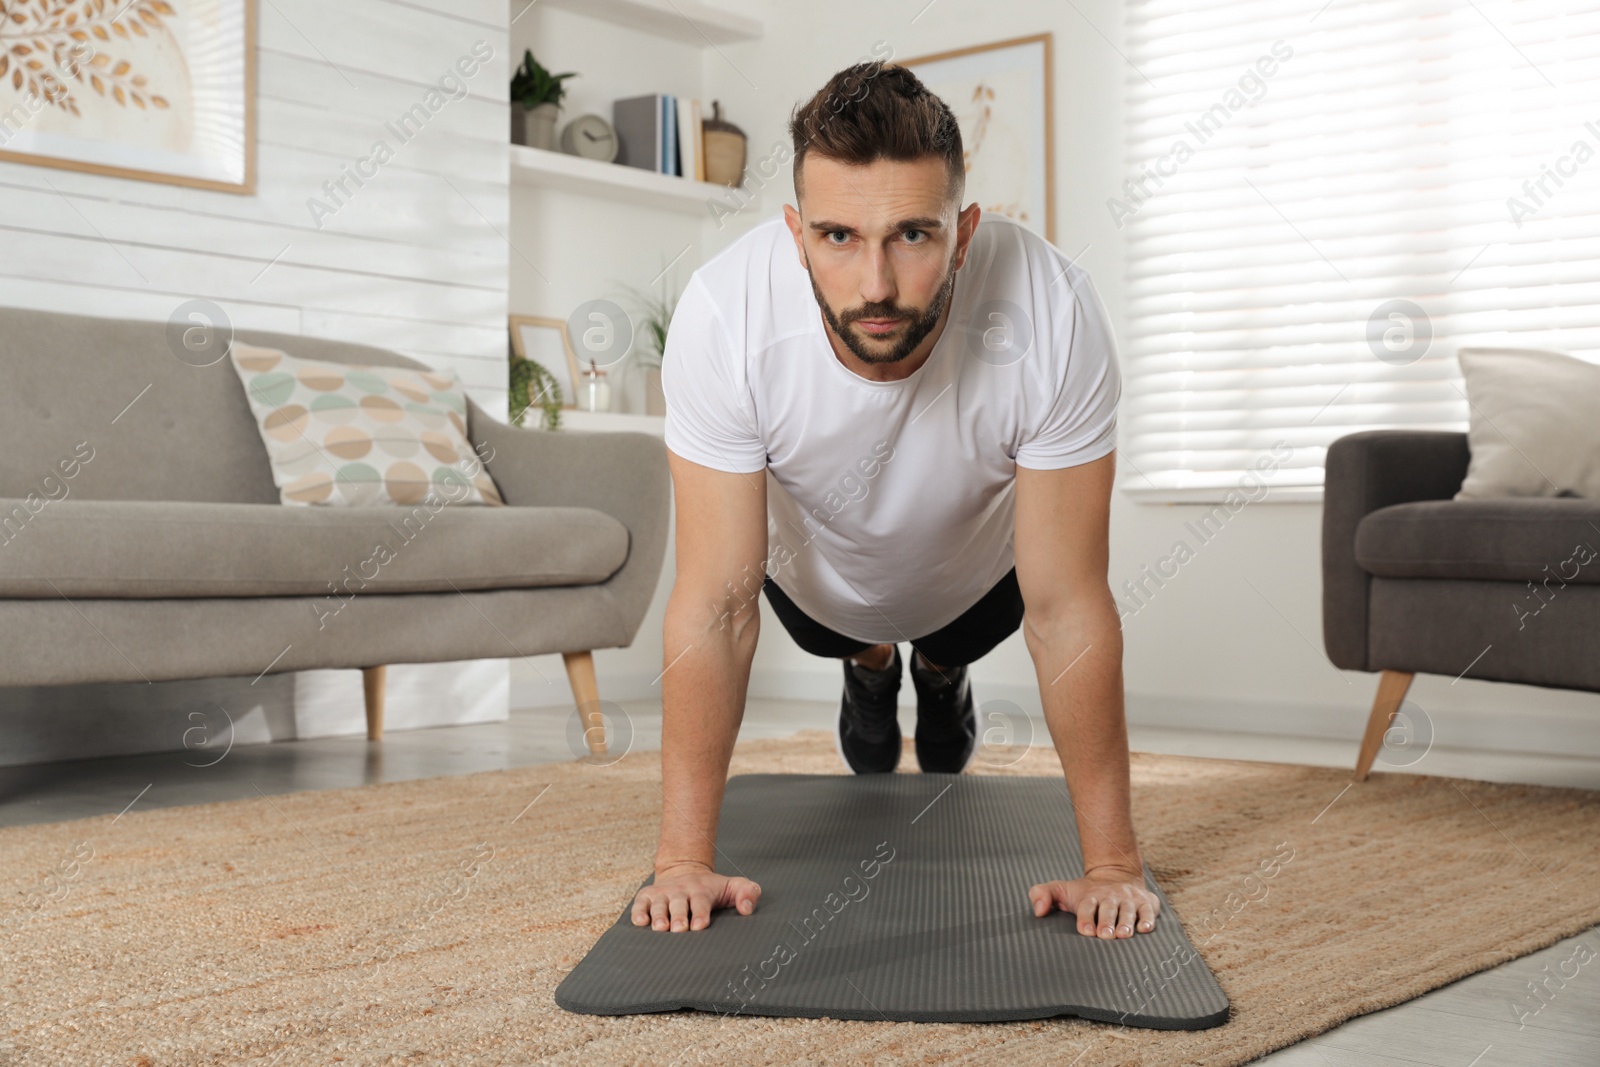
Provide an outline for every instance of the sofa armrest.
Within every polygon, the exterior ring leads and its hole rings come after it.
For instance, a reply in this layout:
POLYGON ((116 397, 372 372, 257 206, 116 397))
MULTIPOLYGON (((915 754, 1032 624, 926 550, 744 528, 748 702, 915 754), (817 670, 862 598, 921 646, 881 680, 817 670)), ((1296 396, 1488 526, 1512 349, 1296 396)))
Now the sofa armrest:
POLYGON ((659 581, 669 532, 671 484, 665 444, 659 437, 645 432, 549 431, 512 427, 493 418, 469 399, 469 437, 509 506, 587 506, 614 517, 630 531, 629 551, 623 566, 600 586, 612 595, 631 642, 646 614, 659 581))
POLYGON ((1464 482, 1469 460, 1466 432, 1384 429, 1355 432, 1335 440, 1326 451, 1321 543, 1323 582, 1322 604, 1324 649, 1336 667, 1368 671, 1368 614, 1371 576, 1356 563, 1354 552, 1355 530, 1365 515, 1380 508, 1406 502, 1452 498, 1464 482))

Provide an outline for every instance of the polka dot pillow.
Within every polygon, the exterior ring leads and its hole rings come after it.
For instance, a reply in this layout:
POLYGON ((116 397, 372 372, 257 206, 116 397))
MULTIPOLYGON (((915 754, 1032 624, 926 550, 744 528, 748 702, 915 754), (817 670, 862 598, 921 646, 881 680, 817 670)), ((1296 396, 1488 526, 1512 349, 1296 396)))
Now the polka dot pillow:
POLYGON ((408 505, 438 503, 504 505, 504 501, 467 439, 465 394, 455 374, 393 367, 354 365, 299 359, 280 350, 233 342, 231 360, 240 377, 270 459, 274 480, 285 505, 408 505))

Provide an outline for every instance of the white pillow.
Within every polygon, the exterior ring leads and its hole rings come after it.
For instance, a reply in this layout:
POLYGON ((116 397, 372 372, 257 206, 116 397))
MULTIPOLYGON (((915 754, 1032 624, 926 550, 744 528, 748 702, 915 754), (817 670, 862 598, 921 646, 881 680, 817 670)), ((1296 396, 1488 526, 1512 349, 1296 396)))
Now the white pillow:
POLYGON ((1457 351, 1469 403, 1469 470, 1454 499, 1569 496, 1600 498, 1600 366, 1564 353, 1532 349, 1469 347, 1457 351))
POLYGON ((465 394, 457 375, 428 370, 344 364, 300 359, 280 350, 233 341, 230 353, 267 451, 275 484, 284 505, 412 505, 440 498, 456 504, 501 505, 505 503, 467 438, 465 394))

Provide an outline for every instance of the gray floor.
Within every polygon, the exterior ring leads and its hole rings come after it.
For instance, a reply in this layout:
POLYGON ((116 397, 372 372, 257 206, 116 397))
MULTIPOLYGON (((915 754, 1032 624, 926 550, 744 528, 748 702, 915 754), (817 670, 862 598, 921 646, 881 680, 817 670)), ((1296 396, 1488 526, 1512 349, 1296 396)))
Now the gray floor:
MULTIPOLYGON (((516 711, 506 723, 389 733, 380 747, 358 739, 332 739, 139 756, 0 768, 0 826, 32 824, 120 812, 136 801, 140 810, 292 792, 457 774, 565 760, 583 754, 573 712, 547 708, 516 711)), ((1591 930, 1528 957, 1509 962, 1393 1008, 1358 1018, 1317 1037, 1255 1061, 1273 1067, 1404 1067, 1503 1067, 1507 1065, 1600 1066, 1600 959, 1600 931, 1591 930), (1546 981, 1544 1001, 1533 999, 1529 984, 1546 981)), ((1132 727, 1129 741, 1134 750, 1349 767, 1354 744, 1214 732, 1132 727)), ((1547 758, 1434 749, 1411 772, 1600 789, 1600 760, 1547 758)), ((756 700, 748 706, 740 737, 781 737, 800 729, 832 729, 833 707, 821 703, 756 700)), ((623 702, 624 721, 610 723, 613 758, 660 746, 660 704, 623 702)), ((914 713, 902 719, 906 731, 914 727, 914 713)), ((1508 908, 1537 902, 1507 901, 1508 908)), ((1048 738, 1041 723, 1034 736, 1048 738)))

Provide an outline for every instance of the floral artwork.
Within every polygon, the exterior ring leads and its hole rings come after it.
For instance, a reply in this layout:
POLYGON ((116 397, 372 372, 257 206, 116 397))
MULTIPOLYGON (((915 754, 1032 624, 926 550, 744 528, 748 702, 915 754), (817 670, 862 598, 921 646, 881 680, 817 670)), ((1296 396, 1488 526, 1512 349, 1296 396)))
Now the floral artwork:
POLYGON ((898 62, 909 69, 951 108, 961 130, 967 177, 963 206, 976 202, 984 213, 1003 214, 1054 242, 1052 131, 1051 126, 1051 36, 1047 33, 898 62))
POLYGON ((243 193, 253 192, 254 0, 0 0, 0 159, 243 193))

